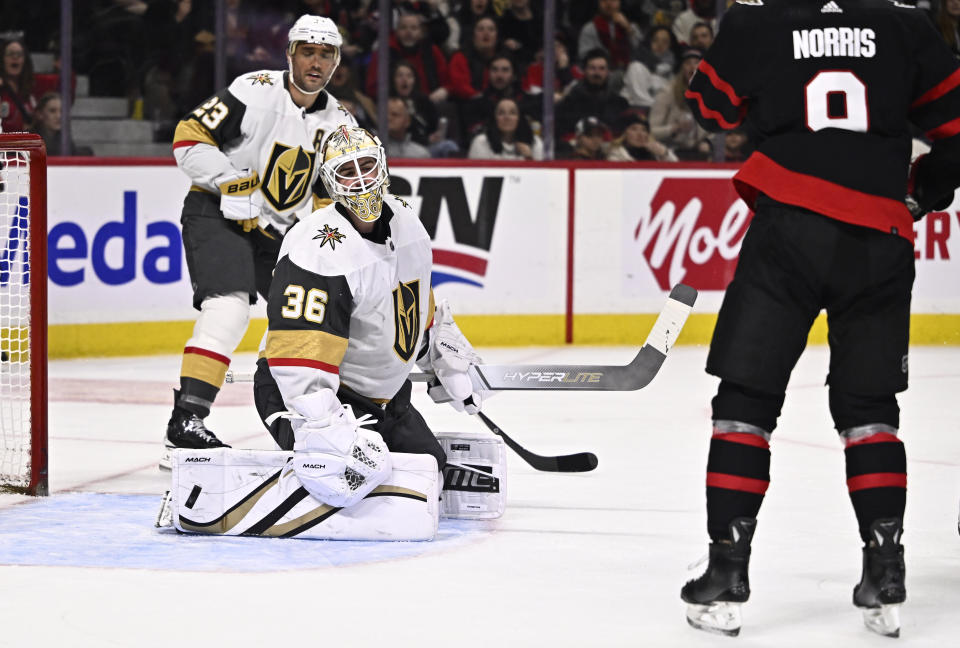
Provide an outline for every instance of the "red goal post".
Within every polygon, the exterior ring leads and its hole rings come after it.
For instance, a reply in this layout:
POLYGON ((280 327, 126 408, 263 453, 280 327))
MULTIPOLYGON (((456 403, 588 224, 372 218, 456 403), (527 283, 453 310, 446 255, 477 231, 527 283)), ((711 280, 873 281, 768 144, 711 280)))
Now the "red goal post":
POLYGON ((46 190, 46 152, 42 139, 37 135, 22 133, 0 134, 0 281, 0 490, 40 495, 48 495, 47 402, 47 335, 46 190))

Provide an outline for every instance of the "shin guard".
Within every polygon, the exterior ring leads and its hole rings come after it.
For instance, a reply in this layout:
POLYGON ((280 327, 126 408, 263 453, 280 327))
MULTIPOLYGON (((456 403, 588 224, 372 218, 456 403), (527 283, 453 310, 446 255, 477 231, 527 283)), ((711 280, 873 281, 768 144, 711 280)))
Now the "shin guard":
POLYGON ((755 426, 733 421, 716 421, 710 448, 707 470, 707 502, 708 532, 712 541, 717 542, 728 537, 731 522, 737 518, 756 518, 770 481, 769 469, 770 465, 769 433, 755 426))
POLYGON ((892 518, 903 519, 906 496, 906 461, 904 445, 897 436, 897 430, 885 425, 877 424, 848 428, 840 433, 845 446, 846 473, 848 490, 856 515, 861 537, 865 543, 870 541, 870 526, 878 519, 892 518))

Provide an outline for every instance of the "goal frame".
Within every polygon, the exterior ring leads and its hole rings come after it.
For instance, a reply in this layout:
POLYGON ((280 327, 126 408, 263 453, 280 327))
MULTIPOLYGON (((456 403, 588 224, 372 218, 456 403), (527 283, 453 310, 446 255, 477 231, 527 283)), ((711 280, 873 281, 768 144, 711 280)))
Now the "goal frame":
MULTIPOLYGON (((29 202, 29 219, 30 307, 29 356, 31 383, 30 390, 31 439, 29 484, 22 491, 30 495, 44 496, 49 494, 48 470, 48 450, 47 319, 47 157, 44 143, 40 135, 25 133, 0 133, 0 150, 25 152, 30 164, 29 202)), ((0 484, 0 489, 21 491, 0 484)))

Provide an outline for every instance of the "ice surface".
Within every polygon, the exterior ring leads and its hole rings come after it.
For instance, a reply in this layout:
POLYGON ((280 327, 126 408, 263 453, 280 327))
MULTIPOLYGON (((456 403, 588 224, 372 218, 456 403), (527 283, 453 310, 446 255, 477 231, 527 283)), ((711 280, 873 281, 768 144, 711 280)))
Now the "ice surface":
MULTIPOLYGON (((169 475, 156 469, 180 357, 51 362, 50 371, 50 499, 0 495, 0 647, 39 646, 303 645, 400 646, 742 646, 780 648, 797 646, 954 646, 960 633, 960 540, 956 529, 960 454, 960 348, 912 348, 911 389, 902 396, 901 434, 908 450, 909 486, 905 533, 908 595, 900 640, 868 633, 850 599, 860 568, 859 538, 846 491, 842 450, 829 418, 824 383, 828 355, 823 347, 808 348, 792 378, 783 415, 772 443, 772 483, 759 519, 751 570, 752 600, 743 606, 743 629, 737 639, 713 636, 688 628, 679 594, 689 564, 705 552, 704 471, 710 433, 709 402, 717 381, 703 373, 706 348, 676 347, 652 385, 633 393, 503 393, 485 403, 485 412, 520 443, 539 454, 595 451, 601 464, 592 474, 562 475, 536 472, 511 453, 508 504, 504 517, 492 524, 443 522, 438 542, 386 544, 178 536, 151 526, 169 475)), ((218 436, 236 447, 272 447, 255 415, 248 385, 227 385, 208 423, 218 436)), ((637 349, 572 347, 482 350, 487 362, 627 363, 637 349)), ((435 430, 480 431, 483 425, 447 406, 433 405, 418 384, 413 399, 435 430)), ((235 357, 234 368, 252 367, 253 356, 235 357)))

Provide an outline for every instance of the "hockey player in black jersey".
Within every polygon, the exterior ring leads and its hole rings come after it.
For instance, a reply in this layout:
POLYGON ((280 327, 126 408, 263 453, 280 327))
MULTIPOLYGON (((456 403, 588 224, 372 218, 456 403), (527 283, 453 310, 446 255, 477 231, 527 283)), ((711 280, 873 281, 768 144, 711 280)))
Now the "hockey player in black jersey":
POLYGON ((757 515, 769 483, 770 439, 782 407, 789 376, 804 348, 811 325, 822 308, 827 312, 831 360, 827 379, 831 415, 845 447, 847 485, 864 545, 862 578, 853 593, 853 604, 863 609, 867 628, 889 636, 899 636, 898 606, 905 600, 903 547, 900 542, 906 495, 906 458, 900 438, 897 393, 906 390, 911 291, 914 277, 913 223, 930 210, 948 207, 960 178, 960 72, 957 61, 921 11, 886 0, 737 0, 724 16, 717 37, 691 81, 686 97, 699 121, 708 130, 743 128, 753 135, 757 148, 734 177, 735 188, 756 214, 742 244, 737 270, 721 306, 707 361, 707 371, 721 379, 715 399, 706 492, 710 558, 706 573, 682 587, 690 624, 698 628, 734 635, 740 630, 739 605, 749 598, 748 564, 757 515), (910 165, 911 123, 933 142, 931 152, 910 165))

